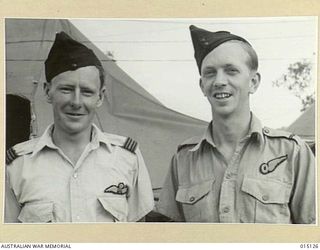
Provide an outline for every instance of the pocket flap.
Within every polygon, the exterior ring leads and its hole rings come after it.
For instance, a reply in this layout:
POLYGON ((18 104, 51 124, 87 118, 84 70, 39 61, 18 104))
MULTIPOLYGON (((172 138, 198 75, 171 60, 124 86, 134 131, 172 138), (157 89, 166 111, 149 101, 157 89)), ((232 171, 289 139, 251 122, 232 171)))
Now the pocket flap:
POLYGON ((193 204, 195 203, 209 193, 209 192, 212 188, 212 183, 213 185, 214 180, 210 180, 205 182, 193 185, 189 187, 179 187, 179 188, 176 195, 176 201, 183 203, 189 204, 193 204))
POLYGON ((111 214, 116 220, 121 222, 125 222, 127 221, 128 209, 127 201, 125 196, 121 195, 109 194, 110 195, 99 196, 98 199, 101 204, 105 210, 111 214))
POLYGON ((53 221, 53 202, 35 203, 30 202, 32 203, 26 203, 22 208, 18 217, 18 221, 19 220, 24 223, 45 223, 53 221))
POLYGON ((241 190, 253 196, 260 201, 267 204, 270 203, 282 204, 287 203, 289 202, 291 186, 289 184, 276 181, 270 180, 257 179, 248 177, 245 176, 243 182, 241 190))

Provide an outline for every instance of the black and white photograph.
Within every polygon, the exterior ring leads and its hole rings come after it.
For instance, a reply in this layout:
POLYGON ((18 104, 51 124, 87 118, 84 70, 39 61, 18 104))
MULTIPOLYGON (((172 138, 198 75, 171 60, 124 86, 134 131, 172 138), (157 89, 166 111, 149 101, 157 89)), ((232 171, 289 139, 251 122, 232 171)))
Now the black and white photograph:
POLYGON ((304 224, 317 225, 316 170, 316 94, 318 46, 318 18, 314 16, 288 16, 282 17, 202 18, 134 18, 74 19, 6 18, 4 35, 5 45, 5 132, 6 157, 3 223, 107 223, 118 222, 133 223, 191 223, 304 224))

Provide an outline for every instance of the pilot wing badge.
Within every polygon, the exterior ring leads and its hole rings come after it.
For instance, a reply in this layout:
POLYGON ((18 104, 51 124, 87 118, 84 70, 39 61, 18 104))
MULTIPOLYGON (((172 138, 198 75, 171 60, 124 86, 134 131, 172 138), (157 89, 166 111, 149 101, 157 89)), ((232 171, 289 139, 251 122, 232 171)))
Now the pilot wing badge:
POLYGON ((104 190, 104 193, 112 193, 118 195, 124 195, 128 196, 128 193, 129 189, 127 185, 121 182, 117 185, 112 185, 108 187, 104 190))
POLYGON ((276 170, 277 167, 282 163, 287 160, 287 155, 283 155, 285 156, 282 156, 272 159, 265 163, 263 163, 260 165, 260 169, 259 169, 261 174, 265 175, 270 173, 276 170))

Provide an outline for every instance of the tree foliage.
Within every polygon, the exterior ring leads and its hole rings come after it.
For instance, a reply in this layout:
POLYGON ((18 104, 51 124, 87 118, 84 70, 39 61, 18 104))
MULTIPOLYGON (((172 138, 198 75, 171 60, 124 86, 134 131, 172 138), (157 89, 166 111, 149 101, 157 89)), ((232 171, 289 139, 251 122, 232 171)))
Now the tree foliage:
POLYGON ((285 87, 297 97, 301 100, 302 107, 301 111, 307 110, 306 109, 315 102, 315 92, 313 87, 312 66, 310 61, 305 60, 303 61, 295 62, 288 67, 287 72, 280 77, 280 78, 273 82, 273 86, 281 87, 285 87))

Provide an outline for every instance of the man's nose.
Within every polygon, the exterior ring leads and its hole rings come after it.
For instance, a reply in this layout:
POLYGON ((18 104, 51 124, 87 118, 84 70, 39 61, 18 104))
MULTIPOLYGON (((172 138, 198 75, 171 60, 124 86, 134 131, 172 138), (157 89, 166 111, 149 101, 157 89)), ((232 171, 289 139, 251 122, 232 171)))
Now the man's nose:
POLYGON ((80 91, 76 89, 73 94, 71 102, 72 107, 77 108, 79 108, 81 105, 82 100, 80 91))
POLYGON ((214 80, 213 85, 216 87, 222 87, 227 85, 227 81, 226 74, 222 71, 218 71, 216 74, 216 76, 214 80))

